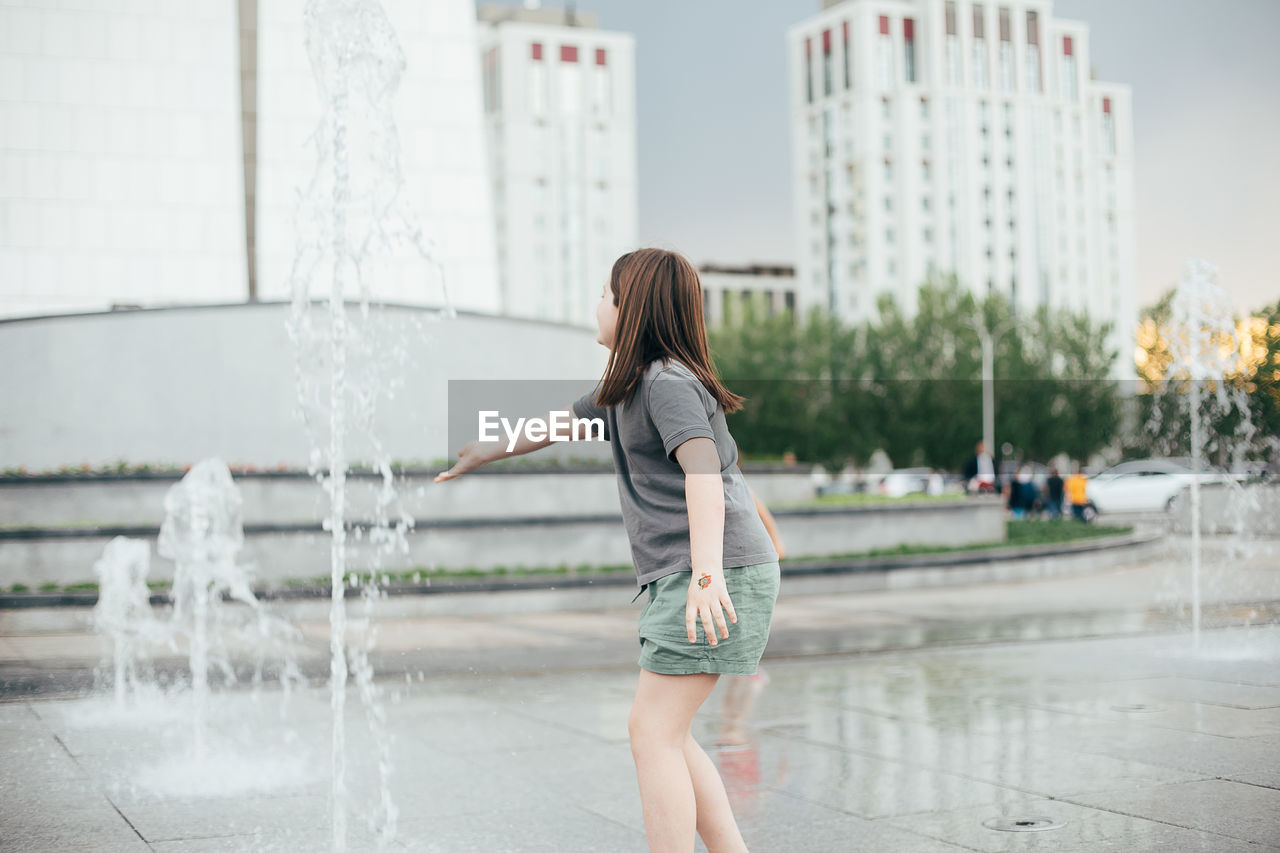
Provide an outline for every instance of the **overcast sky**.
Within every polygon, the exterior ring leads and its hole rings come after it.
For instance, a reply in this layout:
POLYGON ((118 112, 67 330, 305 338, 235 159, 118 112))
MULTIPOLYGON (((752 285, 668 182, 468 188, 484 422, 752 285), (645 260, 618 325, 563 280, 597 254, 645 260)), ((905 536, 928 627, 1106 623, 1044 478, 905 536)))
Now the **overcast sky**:
MULTIPOLYGON (((1280 299, 1276 252, 1280 236, 1280 0, 1056 0, 1053 15, 1087 22, 1090 28, 1093 63, 1098 79, 1131 84, 1134 92, 1137 283, 1139 305, 1149 304, 1177 281, 1187 256, 1200 256, 1220 266, 1219 281, 1245 310, 1280 299)), ((793 262, 785 29, 822 8, 818 0, 583 0, 576 8, 597 14, 602 28, 630 32, 637 40, 639 227, 641 243, 680 250, 697 263, 793 262)))

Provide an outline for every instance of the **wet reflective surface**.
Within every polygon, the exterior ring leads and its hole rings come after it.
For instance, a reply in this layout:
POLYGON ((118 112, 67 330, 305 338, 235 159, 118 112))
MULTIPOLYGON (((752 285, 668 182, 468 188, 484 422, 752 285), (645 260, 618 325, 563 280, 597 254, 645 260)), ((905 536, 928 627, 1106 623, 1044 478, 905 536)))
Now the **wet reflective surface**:
MULTIPOLYGON (((1273 549, 1247 556, 1223 551, 1220 574, 1210 574, 1200 644, 1186 632, 1185 565, 1171 559, 1085 576, 949 588, 810 595, 780 597, 767 656, 758 677, 723 677, 695 721, 693 733, 718 765, 751 851, 771 851, 1228 851, 1280 849, 1280 570, 1273 549), (990 827, 1039 820, 1061 826, 1023 833, 990 827)), ((626 725, 636 680, 635 609, 425 616, 391 600, 383 604, 375 659, 392 746, 395 827, 379 820, 377 750, 360 704, 348 703, 349 850, 644 852, 643 822, 626 725)), ((285 695, 277 686, 212 685, 206 758, 192 756, 190 694, 181 690, 116 711, 110 691, 82 696, 107 648, 68 611, 0 611, 0 850, 187 851, 328 851, 330 717, 325 622, 300 607, 289 615, 305 636, 298 658, 312 685, 285 695)), ((178 660, 157 662, 161 674, 182 675, 178 660)))
MULTIPOLYGON (((757 678, 723 678, 695 721, 695 734, 719 767, 752 850, 906 851, 985 850, 1257 851, 1280 845, 1280 625, 1208 631, 1197 652, 1184 634, 925 648, 902 652, 766 662, 757 678), (1048 819, 1062 826, 1038 832, 1006 832, 983 825, 999 818, 1048 819)), ((221 692, 214 737, 224 761, 192 777, 183 761, 187 725, 180 703, 153 706, 150 713, 113 715, 109 698, 11 702, 1 706, 4 808, 0 837, 31 839, 30 849, 159 850, 326 850, 328 693, 316 687, 284 699, 276 690, 221 692)), ((388 723, 395 736, 393 791, 400 812, 392 850, 644 850, 643 823, 625 727, 636 675, 614 671, 492 677, 442 677, 389 685, 388 723)), ((377 770, 356 709, 350 711, 353 816, 373 812, 377 770)), ((378 849, 376 833, 353 819, 351 849, 378 849)))

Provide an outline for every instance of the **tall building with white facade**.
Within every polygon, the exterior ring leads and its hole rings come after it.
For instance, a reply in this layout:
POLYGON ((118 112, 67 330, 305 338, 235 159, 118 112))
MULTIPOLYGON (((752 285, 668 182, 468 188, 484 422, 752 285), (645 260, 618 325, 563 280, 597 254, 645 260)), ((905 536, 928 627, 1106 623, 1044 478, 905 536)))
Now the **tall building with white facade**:
POLYGON ((972 2, 968 0, 828 0, 823 11, 788 30, 798 291, 804 306, 819 304, 852 321, 874 315, 876 297, 887 290, 910 312, 919 285, 934 274, 954 274, 978 296, 993 291, 1007 295, 1021 314, 1041 306, 1087 312, 1097 321, 1112 321, 1121 370, 1126 369, 1136 321, 1131 90, 1129 86, 1092 79, 1087 25, 1053 17, 1051 0, 972 2))
POLYGON ((597 29, 594 16, 554 9, 483 6, 479 9, 484 105, 496 225, 501 311, 507 315, 560 321, 595 328, 595 307, 617 256, 636 247, 637 234, 636 122, 634 40, 631 35, 597 29))
MULTIPOLYGON (((99 0, 90 4, 18 3, 0 0, 0 316, 104 310, 118 303, 143 306, 288 299, 295 257, 308 261, 307 241, 323 231, 332 193, 318 193, 320 211, 300 210, 298 194, 335 173, 332 167, 317 169, 317 147, 325 105, 309 58, 302 0, 186 0, 176 3, 99 0)), ((421 242, 437 263, 426 262, 405 240, 387 250, 372 239, 365 279, 374 300, 438 306, 443 296, 440 269, 453 307, 496 314, 500 309, 475 12, 472 0, 384 0, 377 4, 318 4, 323 16, 345 15, 336 35, 356 46, 349 65, 405 62, 389 100, 391 121, 381 126, 353 110, 346 134, 354 209, 372 210, 366 178, 384 182, 376 192, 398 204, 383 231, 407 234, 420 228, 421 242), (397 189, 392 179, 397 168, 404 181, 397 189)), ((315 265, 314 281, 329 273, 332 261, 315 265)), ((348 216, 352 234, 367 224, 348 216)), ((357 89, 352 104, 370 95, 357 89)))
POLYGON ((705 323, 712 327, 741 318, 747 304, 753 302, 762 317, 772 317, 789 311, 795 319, 797 306, 794 266, 758 264, 736 266, 704 264, 699 267, 699 276, 703 297, 703 310, 705 323))
MULTIPOLYGON (((353 196, 348 221, 352 236, 373 235, 371 245, 378 246, 378 230, 369 226, 373 211, 389 203, 383 225, 391 244, 372 249, 366 276, 372 299, 423 305, 440 305, 445 287, 454 308, 490 313, 499 311, 492 210, 485 152, 480 69, 476 57, 477 29, 472 0, 382 0, 378 4, 320 3, 321 14, 347 16, 329 36, 348 40, 351 54, 347 72, 330 71, 327 88, 349 85, 351 113, 345 135, 353 196), (379 125, 379 110, 367 106, 381 94, 362 87, 369 76, 395 80, 394 94, 388 100, 393 124, 379 125), (419 249, 403 238, 416 227, 421 231, 420 247, 433 255, 438 266, 423 261, 419 249), (389 37, 393 35, 405 64, 400 74, 389 70, 398 58, 389 37), (397 167, 404 182, 393 202, 389 189, 397 167)), ((332 163, 316 172, 317 150, 310 137, 320 128, 326 105, 308 52, 303 3, 257 0, 256 131, 256 286, 261 299, 290 298, 290 271, 307 237, 308 211, 299 209, 298 196, 316 176, 322 183, 332 176, 332 163)), ((327 275, 327 265, 321 264, 316 274, 327 275)))
POLYGON ((235 301, 246 293, 246 264, 236 4, 222 0, 191 0, 148 14, 128 0, 101 0, 86 10, 50 3, 0 3, 0 316, 20 316, 110 309, 113 304, 158 304, 235 301))

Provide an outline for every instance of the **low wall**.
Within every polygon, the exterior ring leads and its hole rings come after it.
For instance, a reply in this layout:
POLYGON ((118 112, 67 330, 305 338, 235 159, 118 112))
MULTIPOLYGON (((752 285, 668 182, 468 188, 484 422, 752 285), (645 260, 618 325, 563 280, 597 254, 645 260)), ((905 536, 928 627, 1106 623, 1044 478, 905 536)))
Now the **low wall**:
MULTIPOLYGON (((108 312, 0 321, 0 363, 17 367, 0 372, 0 467, 48 470, 87 463, 94 467, 116 462, 186 465, 210 457, 272 469, 282 462, 295 469, 306 469, 312 446, 300 416, 296 357, 287 326, 291 305, 279 301, 108 312)), ((563 324, 460 312, 454 320, 432 321, 433 311, 389 304, 372 308, 368 337, 391 351, 361 356, 354 338, 346 369, 350 386, 394 388, 394 397, 378 400, 374 431, 390 459, 429 461, 452 457, 462 444, 450 441, 448 409, 452 381, 501 380, 503 400, 524 388, 528 392, 511 414, 545 414, 589 391, 603 372, 609 352, 595 341, 595 330, 563 324)), ((550 447, 540 453, 608 459, 608 445, 577 441, 570 447, 550 447)), ((349 459, 373 457, 354 415, 347 418, 349 459)), ((315 308, 318 328, 328 328, 323 306, 315 308)), ((311 353, 306 360, 321 372, 323 354, 311 353)), ((360 310, 353 303, 347 311, 353 323, 360 310)))
MULTIPOLYGON (((405 511, 416 523, 408 538, 408 551, 385 559, 382 570, 442 569, 630 564, 630 548, 620 517, 615 474, 610 470, 565 472, 479 472, 444 484, 431 483, 431 472, 416 474, 401 484, 405 511)), ((152 580, 172 578, 172 563, 153 552, 163 514, 163 496, 176 477, 109 481, 0 484, 0 506, 9 529, 0 531, 0 589, 20 582, 35 590, 43 583, 66 584, 94 580, 92 566, 112 537, 121 534, 152 543, 152 580)), ((779 509, 773 512, 790 557, 864 552, 903 545, 961 545, 1004 540, 1003 508, 995 498, 810 509, 779 509)), ((320 488, 307 477, 249 476, 236 479, 244 500, 245 543, 239 561, 253 566, 255 581, 269 586, 287 579, 328 575, 330 536, 319 528, 326 509, 320 488)), ((767 505, 803 501, 813 493, 806 471, 793 469, 747 470, 748 483, 767 505)), ((373 566, 370 544, 352 535, 348 565, 355 571, 373 566)))
MULTIPOLYGON (((1280 538, 1280 484, 1254 484, 1240 487, 1213 484, 1201 487, 1201 532, 1207 534, 1230 534, 1253 538, 1280 538)), ((1192 530, 1190 494, 1185 491, 1176 502, 1171 521, 1173 530, 1180 533, 1188 533, 1192 530)))
MULTIPOLYGON (((553 514, 571 516, 621 513, 616 476, 611 466, 551 470, 482 468, 457 479, 439 484, 432 482, 437 470, 412 471, 394 481, 399 498, 392 512, 418 519, 523 518, 553 514)), ((7 527, 122 526, 159 526, 164 517, 164 495, 180 479, 176 474, 124 477, 0 478, 0 523, 7 527)), ((243 519, 246 525, 316 524, 328 516, 328 496, 311 476, 296 473, 235 475, 233 479, 243 499, 243 519)), ((746 466, 746 477, 752 489, 766 503, 798 503, 813 498, 814 490, 807 467, 746 466)), ((349 520, 367 520, 382 479, 370 476, 350 475, 347 481, 349 520)))

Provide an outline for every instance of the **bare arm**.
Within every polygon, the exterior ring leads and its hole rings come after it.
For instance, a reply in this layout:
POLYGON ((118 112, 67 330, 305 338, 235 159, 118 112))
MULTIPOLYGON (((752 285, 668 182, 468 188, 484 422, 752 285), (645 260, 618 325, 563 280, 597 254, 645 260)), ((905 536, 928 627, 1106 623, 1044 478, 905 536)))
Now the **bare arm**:
POLYGON ((689 520, 692 573, 686 608, 686 628, 689 642, 696 642, 696 624, 700 617, 708 642, 713 646, 717 644, 717 627, 721 638, 728 638, 725 611, 731 621, 736 623, 736 615, 725 585, 723 570, 724 494, 719 455, 713 439, 697 436, 682 443, 674 453, 685 474, 685 493, 689 520))
POLYGON ((786 553, 774 519, 765 505, 748 485, 748 489, 758 513, 772 541, 774 547, 780 559, 784 558, 786 553))
MULTIPOLYGON (((506 439, 483 442, 476 440, 470 442, 458 451, 459 460, 448 471, 442 472, 434 478, 434 482, 448 481, 489 462, 529 453, 547 446, 553 442, 549 431, 545 437, 535 440, 529 438, 524 430, 521 430, 509 451, 506 439)), ((568 411, 573 419, 577 418, 571 405, 557 411, 568 411)), ((577 431, 571 428, 569 432, 570 436, 577 436, 577 431)), ((552 419, 552 412, 544 420, 549 424, 552 419)))
POLYGON ((685 441, 675 451, 676 457, 685 473, 685 495, 689 518, 691 559, 695 578, 705 571, 714 578, 723 576, 722 562, 725 508, 723 482, 721 477, 719 456, 713 440, 702 436, 685 441))

